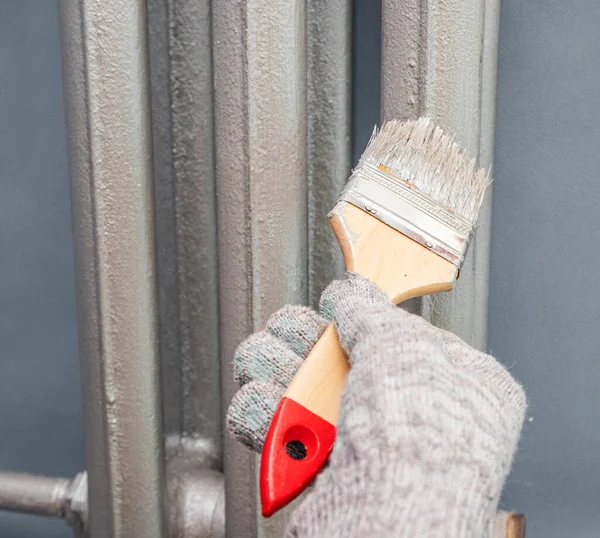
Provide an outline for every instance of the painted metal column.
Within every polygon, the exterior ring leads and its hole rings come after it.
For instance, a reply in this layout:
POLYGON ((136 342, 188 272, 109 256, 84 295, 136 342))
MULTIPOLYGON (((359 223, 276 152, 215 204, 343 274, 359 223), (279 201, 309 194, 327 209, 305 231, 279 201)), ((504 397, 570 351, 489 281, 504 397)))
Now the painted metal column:
MULTIPOLYGON (((485 166, 491 166, 493 146, 499 0, 383 0, 382 43, 382 118, 387 119, 396 117, 404 119, 413 118, 423 114, 429 115, 447 131, 455 134, 457 141, 485 166)), ((487 337, 487 316, 491 190, 484 204, 479 225, 457 285, 453 291, 413 302, 411 306, 437 325, 453 331, 478 348, 485 349, 487 337)))
POLYGON ((81 371, 84 408, 87 468, 89 483, 89 531, 92 538, 127 538, 138 536, 161 538, 166 536, 165 481, 156 290, 154 198, 153 187, 146 3, 142 0, 63 0, 60 5, 61 13, 64 76, 68 126, 73 228, 76 264, 81 371))
POLYGON ((195 438, 199 458, 208 459, 215 468, 221 468, 221 418, 218 327, 219 327, 213 125, 213 93, 210 0, 148 0, 149 16, 150 52, 157 231, 158 271, 160 302, 161 350, 163 381, 163 403, 165 428, 170 448, 178 445, 182 437, 195 438))
MULTIPOLYGON (((486 0, 485 7, 483 29, 483 46, 481 64, 480 130, 479 143, 479 165, 489 167, 493 174, 497 76, 500 11, 500 0, 486 0)), ((487 351, 488 331, 488 297, 490 265, 490 256, 492 213, 492 199, 493 191, 490 185, 481 209, 480 222, 477 232, 474 238, 474 276, 475 304, 479 304, 473 320, 471 338, 474 345, 480 349, 487 351)))
MULTIPOLYGON (((245 3, 241 0, 234 2, 215 0, 213 4, 213 53, 215 85, 215 126, 219 261, 219 286, 221 321, 221 376, 223 416, 236 389, 230 364, 237 344, 254 329, 252 310, 252 266, 249 187, 248 144, 247 65, 245 53, 245 3)), ((254 457, 224 432, 223 441, 226 503, 226 536, 246 535, 250 538, 257 536, 257 501, 255 483, 254 457)))
POLYGON ((317 309, 320 295, 327 284, 344 273, 345 266, 341 250, 329 226, 327 217, 350 175, 351 161, 351 120, 352 0, 313 0, 307 3, 308 91, 308 270, 310 305, 317 309))
MULTIPOLYGON (((231 361, 235 348, 243 338, 262 325, 273 311, 287 303, 316 303, 320 292, 327 282, 344 271, 338 245, 330 232, 326 217, 349 174, 350 162, 350 100, 351 2, 344 0, 331 2, 270 0, 266 2, 255 0, 231 2, 216 0, 213 4, 213 44, 215 87, 216 161, 217 179, 222 377, 224 411, 236 389, 232 380, 231 361)), ((268 520, 261 519, 257 496, 257 460, 225 433, 224 448, 227 504, 226 511, 227 536, 282 536, 286 512, 268 520)))
POLYGON ((224 479, 222 473, 222 431, 219 351, 218 269, 214 159, 212 51, 210 0, 148 0, 148 12, 156 205, 159 303, 164 425, 167 442, 167 476, 170 536, 180 538, 217 538, 224 535, 224 479))
MULTIPOLYGON (((286 303, 305 303, 307 298, 307 217, 306 17, 305 2, 300 0, 236 1, 216 0, 213 4, 213 48, 215 71, 216 160, 219 239, 222 375, 224 412, 236 389, 231 368, 232 355, 240 341, 263 324, 271 313, 286 303)), ((228 537, 282 535, 282 516, 266 521, 261 518, 257 499, 256 460, 244 447, 225 434, 226 528, 228 537)))

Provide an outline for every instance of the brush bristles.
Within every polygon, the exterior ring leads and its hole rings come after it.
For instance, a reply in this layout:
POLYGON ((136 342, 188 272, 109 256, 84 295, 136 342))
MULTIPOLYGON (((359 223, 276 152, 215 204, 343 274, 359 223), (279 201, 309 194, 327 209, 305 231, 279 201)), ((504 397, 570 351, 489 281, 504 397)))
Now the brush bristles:
POLYGON ((384 123, 379 131, 375 130, 371 139, 362 156, 355 172, 359 172, 361 165, 367 163, 384 169, 394 178, 413 185, 425 195, 475 225, 486 188, 489 183, 489 175, 486 170, 478 167, 475 161, 447 135, 428 118, 421 118, 415 121, 400 122, 395 120, 384 123))

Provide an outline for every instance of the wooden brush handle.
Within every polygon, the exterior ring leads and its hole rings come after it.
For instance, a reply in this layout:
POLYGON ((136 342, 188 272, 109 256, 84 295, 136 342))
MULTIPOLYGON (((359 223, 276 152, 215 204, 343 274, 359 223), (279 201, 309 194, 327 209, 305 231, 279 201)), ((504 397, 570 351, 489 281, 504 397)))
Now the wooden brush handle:
POLYGON ((506 538, 525 538, 526 526, 526 519, 524 514, 520 514, 510 513, 507 526, 506 538))
POLYGON ((300 368, 287 389, 286 396, 294 400, 333 425, 337 425, 341 402, 341 398, 347 375, 350 368, 347 358, 340 344, 335 326, 332 322, 327 328, 300 368))
POLYGON ((512 512, 498 511, 496 515, 496 525, 494 537, 497 538, 525 538, 526 519, 525 515, 512 512))
MULTIPOLYGON (((387 293, 395 304, 414 297, 451 289, 457 277, 457 270, 455 266, 411 239, 388 226, 364 211, 350 204, 342 203, 334 210, 330 222, 343 251, 348 270, 355 271, 376 283, 387 293)), ((284 395, 336 426, 341 402, 341 395, 349 368, 346 357, 339 343, 334 325, 330 325, 315 346, 296 374, 284 395)))
MULTIPOLYGON (((260 485, 263 514, 268 516, 286 504, 305 488, 326 461, 333 445, 343 390, 349 367, 346 357, 339 343, 334 325, 328 327, 295 375, 279 405, 266 438, 261 461, 260 485), (301 458, 291 447, 301 447, 301 458)), ((343 252, 347 270, 357 272, 380 286, 396 304, 410 298, 452 289, 457 276, 457 268, 451 263, 357 207, 341 201, 335 207, 329 220, 343 252)))

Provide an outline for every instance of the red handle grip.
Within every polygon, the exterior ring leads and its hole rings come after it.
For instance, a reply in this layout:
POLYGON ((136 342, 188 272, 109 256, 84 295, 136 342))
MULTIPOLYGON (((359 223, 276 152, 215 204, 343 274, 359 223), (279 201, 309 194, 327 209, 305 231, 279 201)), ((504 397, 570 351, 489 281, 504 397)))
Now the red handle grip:
POLYGON ((314 479, 326 462, 333 447, 336 434, 335 426, 291 399, 283 397, 279 404, 266 437, 261 459, 260 478, 260 490, 263 516, 268 517, 286 505, 303 491, 314 479))

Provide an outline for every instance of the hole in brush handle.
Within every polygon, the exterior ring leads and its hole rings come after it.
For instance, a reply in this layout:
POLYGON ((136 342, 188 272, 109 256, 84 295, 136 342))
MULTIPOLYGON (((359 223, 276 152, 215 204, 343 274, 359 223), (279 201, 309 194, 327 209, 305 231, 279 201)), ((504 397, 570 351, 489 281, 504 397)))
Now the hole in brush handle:
POLYGON ((335 440, 336 432, 335 426, 290 398, 284 397, 279 404, 266 437, 261 459, 260 478, 260 490, 263 516, 268 517, 286 505, 303 491, 310 484, 327 461, 335 440), (303 453, 305 457, 294 457, 303 453))

